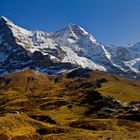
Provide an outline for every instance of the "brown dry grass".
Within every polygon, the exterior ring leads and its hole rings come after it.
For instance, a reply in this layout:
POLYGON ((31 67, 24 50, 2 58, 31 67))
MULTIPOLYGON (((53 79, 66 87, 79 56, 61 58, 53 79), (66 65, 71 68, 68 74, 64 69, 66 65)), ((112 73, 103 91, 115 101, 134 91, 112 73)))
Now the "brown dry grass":
POLYGON ((47 75, 38 73, 27 68, 27 70, 10 74, 9 75, 0 77, 0 140, 4 140, 13 138, 12 140, 60 140, 107 140, 112 139, 117 140, 122 139, 126 140, 127 139, 136 140, 140 138, 139 130, 140 132, 140 123, 138 122, 115 119, 98 119, 95 113, 88 117, 86 114, 92 104, 92 100, 96 100, 104 95, 111 95, 123 102, 127 102, 140 99, 140 81, 124 78, 114 75, 109 74, 102 72, 92 72, 88 75, 84 77, 67 78, 67 74, 61 75, 57 77, 55 76, 52 77, 47 75), (38 118, 44 118, 42 119, 37 119, 30 116, 38 116, 38 118))

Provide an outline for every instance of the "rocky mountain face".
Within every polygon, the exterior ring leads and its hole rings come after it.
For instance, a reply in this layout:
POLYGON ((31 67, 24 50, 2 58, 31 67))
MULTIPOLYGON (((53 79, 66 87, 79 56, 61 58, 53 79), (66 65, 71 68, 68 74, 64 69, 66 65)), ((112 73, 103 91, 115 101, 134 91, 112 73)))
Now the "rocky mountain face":
POLYGON ((4 17, 1 17, 0 20, 0 64, 1 62, 0 69, 0 73, 3 74, 15 71, 22 70, 22 69, 27 67, 31 67, 37 70, 39 70, 43 72, 48 72, 46 73, 52 72, 52 73, 60 71, 62 69, 70 69, 74 67, 70 63, 68 68, 67 64, 68 65, 67 63, 61 63, 61 61, 60 61, 65 53, 55 41, 46 33, 39 31, 30 31, 19 27, 13 24, 11 21, 4 17), (54 68, 55 65, 55 70, 54 68))
POLYGON ((4 74, 12 72, 21 70, 27 67, 32 67, 32 68, 41 72, 51 73, 58 73, 71 70, 80 67, 93 70, 106 71, 133 78, 137 78, 139 74, 140 53, 139 49, 140 43, 135 44, 128 47, 112 47, 103 45, 97 42, 94 37, 79 26, 74 24, 70 24, 64 28, 52 33, 50 33, 39 31, 32 31, 24 29, 16 25, 5 17, 1 17, 0 20, 0 74, 4 74))

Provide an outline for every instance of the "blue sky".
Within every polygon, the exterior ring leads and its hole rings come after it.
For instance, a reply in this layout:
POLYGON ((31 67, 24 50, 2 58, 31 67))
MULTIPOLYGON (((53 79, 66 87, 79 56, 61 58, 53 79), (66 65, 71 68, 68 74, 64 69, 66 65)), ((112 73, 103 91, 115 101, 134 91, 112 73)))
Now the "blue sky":
POLYGON ((74 23, 80 25, 93 35, 98 41, 107 44, 114 44, 121 45, 125 44, 134 43, 140 40, 140 0, 0 0, 0 15, 5 16, 10 19, 16 24, 29 29, 37 29, 47 31, 54 31, 63 27, 70 23, 74 23))

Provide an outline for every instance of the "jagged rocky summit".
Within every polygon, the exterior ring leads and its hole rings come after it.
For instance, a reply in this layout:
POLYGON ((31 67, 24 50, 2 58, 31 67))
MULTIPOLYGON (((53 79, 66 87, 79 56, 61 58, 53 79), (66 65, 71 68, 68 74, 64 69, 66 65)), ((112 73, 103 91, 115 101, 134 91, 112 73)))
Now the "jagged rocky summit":
POLYGON ((27 67, 30 67, 37 71, 44 72, 51 74, 62 73, 60 72, 70 71, 74 69, 81 68, 94 70, 105 71, 113 73, 132 78, 139 78, 140 68, 140 42, 133 45, 127 46, 115 46, 117 47, 108 46, 98 43, 94 37, 79 26, 75 24, 70 24, 64 28, 52 33, 49 33, 41 31, 31 31, 20 27, 16 25, 11 21, 5 17, 1 17, 0 20, 0 74, 4 74, 9 73, 15 71, 19 71, 27 67))

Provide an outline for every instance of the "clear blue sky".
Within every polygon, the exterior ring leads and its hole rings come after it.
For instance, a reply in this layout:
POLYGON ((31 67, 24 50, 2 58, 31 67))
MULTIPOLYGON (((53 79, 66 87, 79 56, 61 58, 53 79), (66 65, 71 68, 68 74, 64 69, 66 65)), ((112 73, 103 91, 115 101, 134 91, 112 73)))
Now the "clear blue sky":
POLYGON ((30 29, 37 29, 47 31, 54 31, 65 26, 70 23, 74 23, 79 25, 83 27, 94 36, 100 42, 107 44, 125 44, 134 43, 140 40, 140 0, 0 0, 0 15, 6 16, 18 25, 30 29))

